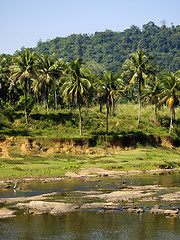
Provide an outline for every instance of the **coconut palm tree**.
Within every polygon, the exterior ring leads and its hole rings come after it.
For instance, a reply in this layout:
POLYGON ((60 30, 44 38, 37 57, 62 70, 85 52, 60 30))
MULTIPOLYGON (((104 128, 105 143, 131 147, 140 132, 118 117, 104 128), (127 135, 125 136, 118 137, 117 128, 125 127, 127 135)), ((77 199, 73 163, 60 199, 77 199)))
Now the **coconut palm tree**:
POLYGON ((48 101, 49 91, 51 87, 54 83, 55 79, 58 78, 58 73, 56 67, 55 69, 55 64, 57 60, 54 56, 50 56, 50 57, 47 54, 39 56, 37 66, 39 79, 35 81, 34 85, 34 89, 38 92, 38 88, 42 90, 43 98, 44 96, 44 101, 46 101, 47 109, 47 113, 49 113, 49 103, 48 101))
POLYGON ((25 102, 25 115, 26 123, 28 122, 27 105, 27 94, 29 82, 31 78, 32 77, 36 77, 36 67, 35 69, 36 61, 36 57, 34 51, 32 54, 28 49, 24 49, 22 53, 20 52, 19 51, 19 55, 16 59, 15 57, 15 61, 14 65, 11 66, 11 71, 12 73, 10 77, 11 83, 13 86, 17 81, 20 83, 24 90, 25 102))
POLYGON ((145 87, 142 95, 142 99, 145 104, 147 104, 152 103, 155 107, 155 123, 157 123, 157 110, 159 106, 158 105, 159 100, 160 102, 160 97, 159 95, 162 91, 162 86, 159 77, 156 76, 154 77, 148 81, 145 87))
POLYGON ((122 89, 123 88, 119 87, 123 85, 122 80, 118 78, 119 79, 115 78, 115 77, 112 71, 105 71, 103 76, 102 76, 96 80, 95 85, 95 86, 97 90, 101 95, 104 94, 106 101, 106 107, 107 111, 106 118, 106 134, 108 134, 108 120, 110 104, 112 104, 113 114, 114 116, 114 108, 115 102, 114 98, 122 89))
POLYGON ((67 104, 70 102, 75 102, 78 108, 79 112, 79 119, 80 135, 82 135, 82 122, 81 107, 83 103, 87 101, 88 94, 91 86, 90 80, 89 82, 90 71, 86 71, 88 70, 82 67, 84 63, 82 59, 78 57, 75 61, 71 61, 68 65, 66 78, 65 81, 62 86, 62 95, 64 100, 67 104))
POLYGON ((124 74, 128 74, 131 75, 131 79, 129 83, 132 84, 136 81, 137 81, 138 85, 138 91, 139 109, 138 122, 137 126, 139 127, 140 120, 141 104, 141 89, 143 85, 144 87, 145 81, 150 75, 151 75, 155 74, 155 70, 151 63, 152 59, 153 59, 151 56, 147 57, 145 53, 145 52, 140 49, 141 50, 138 50, 134 53, 130 54, 130 59, 127 59, 124 64, 122 68, 127 69, 124 74))
POLYGON ((54 64, 53 69, 54 67, 54 79, 53 84, 54 94, 55 106, 55 110, 57 110, 57 94, 58 86, 59 88, 62 84, 62 77, 64 76, 66 68, 66 65, 63 61, 62 63, 62 59, 57 59, 57 60, 54 64))
POLYGON ((168 109, 170 109, 170 125, 169 132, 170 134, 173 127, 173 115, 175 115, 175 101, 179 96, 180 98, 180 78, 173 73, 171 73, 167 76, 166 74, 162 79, 161 81, 162 85, 162 91, 159 95, 161 99, 158 104, 160 105, 161 104, 165 102, 166 102, 168 109))

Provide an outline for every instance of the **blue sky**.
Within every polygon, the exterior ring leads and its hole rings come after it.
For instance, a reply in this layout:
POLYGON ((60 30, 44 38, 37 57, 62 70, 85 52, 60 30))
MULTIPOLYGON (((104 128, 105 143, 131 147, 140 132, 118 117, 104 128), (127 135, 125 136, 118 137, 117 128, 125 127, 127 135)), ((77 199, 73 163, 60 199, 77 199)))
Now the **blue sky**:
POLYGON ((0 34, 0 53, 12 54, 23 46, 28 47, 35 47, 40 39, 43 41, 57 37, 64 37, 74 33, 93 33, 97 31, 103 31, 107 29, 120 32, 128 28, 132 25, 135 25, 141 28, 143 24, 153 21, 157 25, 162 25, 161 21, 165 20, 167 26, 171 26, 172 22, 175 26, 180 24, 180 0, 97 0, 0 0, 0 34))

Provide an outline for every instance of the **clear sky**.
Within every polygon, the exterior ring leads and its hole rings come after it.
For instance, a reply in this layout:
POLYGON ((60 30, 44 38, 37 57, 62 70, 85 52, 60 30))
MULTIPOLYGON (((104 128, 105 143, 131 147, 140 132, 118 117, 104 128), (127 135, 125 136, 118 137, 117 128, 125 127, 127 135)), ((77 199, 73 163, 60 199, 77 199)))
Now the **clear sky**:
POLYGON ((22 46, 29 47, 35 47, 40 39, 43 41, 57 37, 64 37, 74 33, 94 33, 97 31, 103 31, 107 29, 120 32, 128 28, 132 25, 135 25, 141 28, 143 24, 153 21, 157 25, 161 26, 164 19, 167 26, 171 26, 171 22, 175 26, 180 24, 180 0, 0 0, 0 53, 13 54, 16 50, 20 50, 22 46))

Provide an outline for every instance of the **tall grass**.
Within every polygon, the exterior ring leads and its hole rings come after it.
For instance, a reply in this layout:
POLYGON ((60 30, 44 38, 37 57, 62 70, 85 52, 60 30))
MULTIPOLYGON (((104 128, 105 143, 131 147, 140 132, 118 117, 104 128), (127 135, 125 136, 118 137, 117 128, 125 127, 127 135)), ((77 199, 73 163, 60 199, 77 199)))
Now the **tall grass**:
MULTIPOLYGON (((46 114, 46 109, 40 106, 35 106, 30 115, 28 124, 26 124, 23 111, 16 111, 12 109, 1 110, 0 117, 0 136, 18 136, 41 137, 64 138, 79 138, 79 119, 78 110, 74 108, 66 109, 60 109, 57 111, 50 109, 50 114, 46 114)), ((134 132, 141 132, 148 135, 163 136, 168 136, 170 118, 169 110, 165 107, 158 112, 158 122, 155 123, 154 106, 150 105, 142 107, 141 116, 141 122, 139 127, 137 130, 138 105, 129 103, 127 104, 117 104, 116 106, 115 117, 110 112, 109 117, 109 135, 122 135, 134 132)), ((83 107, 82 110, 82 125, 83 137, 90 137, 96 135, 103 135, 106 131, 106 110, 105 105, 101 114, 99 111, 99 106, 89 107, 91 108, 83 107)), ((176 119, 174 122, 173 127, 172 136, 179 137, 180 133, 180 129, 179 125, 180 117, 179 106, 176 110, 176 119)))

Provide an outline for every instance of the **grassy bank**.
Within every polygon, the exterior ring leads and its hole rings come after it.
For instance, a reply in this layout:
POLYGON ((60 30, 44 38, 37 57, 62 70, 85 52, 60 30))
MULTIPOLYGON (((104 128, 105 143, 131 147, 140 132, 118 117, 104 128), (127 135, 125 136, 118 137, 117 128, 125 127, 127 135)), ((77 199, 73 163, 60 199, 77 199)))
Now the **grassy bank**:
MULTIPOLYGON (((25 122, 24 111, 16 111, 12 108, 1 109, 0 114, 0 136, 16 136, 39 137, 64 138, 79 138, 79 117, 77 109, 60 109, 57 111, 50 109, 50 114, 47 114, 44 108, 36 105, 29 115, 29 121, 27 125, 25 122)), ((155 124, 154 110, 154 106, 143 107, 141 113, 141 123, 139 128, 137 130, 138 104, 117 104, 116 107, 115 116, 109 115, 109 135, 121 135, 140 132, 147 135, 164 136, 168 136, 170 119, 170 113, 166 106, 158 112, 158 120, 155 124)), ((99 111, 99 106, 89 108, 85 107, 82 110, 82 128, 84 137, 88 137, 100 135, 104 135, 106 130, 106 110, 105 105, 101 114, 99 111)), ((176 120, 174 121, 172 135, 170 136, 177 138, 180 134, 179 120, 180 118, 179 106, 176 110, 176 120)))
POLYGON ((7 158, 1 158, 0 170, 0 174, 1 178, 12 177, 32 177, 37 176, 50 177, 58 177, 63 176, 65 172, 70 171, 78 171, 83 168, 83 169, 94 168, 101 168, 111 170, 142 170, 161 169, 165 169, 180 168, 180 152, 177 150, 172 150, 164 148, 154 148, 140 148, 132 150, 122 151, 115 152, 110 154, 107 151, 105 154, 87 155, 88 154, 79 155, 59 154, 61 153, 51 154, 45 153, 38 156, 35 156, 31 154, 15 156, 9 159, 7 158))
POLYGON ((0 178, 11 177, 42 176, 63 176, 66 171, 77 171, 83 168, 87 168, 96 167, 111 170, 143 170, 171 168, 180 168, 179 136, 180 132, 179 121, 180 117, 179 108, 176 109, 176 117, 172 134, 168 135, 169 129, 169 112, 165 107, 158 112, 158 122, 155 124, 153 105, 142 109, 140 128, 136 129, 137 121, 138 106, 133 104, 122 104, 116 106, 116 112, 115 116, 109 115, 109 134, 105 135, 106 127, 106 111, 105 106, 102 113, 99 112, 99 107, 87 108, 83 108, 82 113, 83 120, 82 124, 83 128, 83 136, 79 137, 78 112, 76 109, 64 109, 56 111, 52 109, 48 115, 45 109, 39 107, 35 107, 29 116, 29 123, 26 125, 23 111, 16 111, 11 108, 1 110, 0 129, 0 135, 1 139, 0 144, 0 178))

